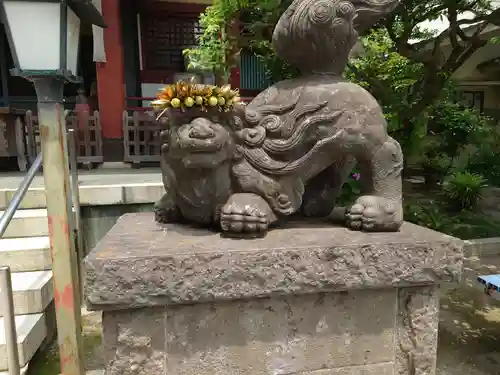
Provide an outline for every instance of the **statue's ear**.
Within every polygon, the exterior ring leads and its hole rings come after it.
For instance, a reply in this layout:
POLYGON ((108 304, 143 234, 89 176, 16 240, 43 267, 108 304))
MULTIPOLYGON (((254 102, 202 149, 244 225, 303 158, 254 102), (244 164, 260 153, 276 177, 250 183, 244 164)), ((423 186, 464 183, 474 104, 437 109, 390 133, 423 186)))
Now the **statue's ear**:
POLYGON ((376 23, 389 14, 400 4, 400 0, 349 0, 356 7, 356 13, 353 21, 355 30, 360 34, 376 24, 376 23))

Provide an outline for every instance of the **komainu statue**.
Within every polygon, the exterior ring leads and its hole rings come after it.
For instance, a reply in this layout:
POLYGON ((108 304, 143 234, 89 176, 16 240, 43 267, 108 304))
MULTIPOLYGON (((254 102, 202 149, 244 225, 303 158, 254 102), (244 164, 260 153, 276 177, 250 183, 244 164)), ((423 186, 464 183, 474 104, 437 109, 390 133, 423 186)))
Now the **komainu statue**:
MULTIPOLYGON (((236 103, 237 96, 224 96, 225 88, 193 88, 194 95, 179 99, 159 99, 170 106, 166 111, 167 128, 162 134, 162 167, 166 194, 156 205, 156 220, 164 222, 191 222, 214 226, 229 234, 252 235, 264 234, 270 226, 296 214, 309 217, 328 218, 334 210, 343 185, 356 163, 360 170, 363 193, 350 207, 345 208, 345 225, 353 230, 376 231, 398 231, 403 221, 401 175, 403 160, 400 145, 388 135, 385 120, 379 104, 366 90, 341 78, 351 50, 357 41, 359 32, 371 26, 394 9, 397 4, 396 0, 295 0, 281 17, 274 31, 273 42, 277 54, 301 71, 300 77, 276 83, 261 93, 246 106, 236 103), (209 89, 210 93, 203 97, 200 92, 209 89)), ((187 90, 179 86, 177 92, 187 90)))

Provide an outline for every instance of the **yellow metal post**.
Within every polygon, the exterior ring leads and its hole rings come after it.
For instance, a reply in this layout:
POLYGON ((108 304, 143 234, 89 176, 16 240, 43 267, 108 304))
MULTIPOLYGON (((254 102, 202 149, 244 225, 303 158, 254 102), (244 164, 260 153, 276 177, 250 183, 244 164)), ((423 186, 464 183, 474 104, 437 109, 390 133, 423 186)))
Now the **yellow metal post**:
POLYGON ((84 375, 81 336, 82 332, 81 319, 80 290, 78 286, 77 267, 74 238, 71 226, 72 205, 70 197, 69 170, 66 134, 66 127, 64 122, 63 95, 63 88, 64 82, 55 78, 39 78, 33 79, 38 99, 39 127, 43 160, 43 171, 47 203, 51 255, 52 259, 53 278, 61 371, 62 375, 84 375))

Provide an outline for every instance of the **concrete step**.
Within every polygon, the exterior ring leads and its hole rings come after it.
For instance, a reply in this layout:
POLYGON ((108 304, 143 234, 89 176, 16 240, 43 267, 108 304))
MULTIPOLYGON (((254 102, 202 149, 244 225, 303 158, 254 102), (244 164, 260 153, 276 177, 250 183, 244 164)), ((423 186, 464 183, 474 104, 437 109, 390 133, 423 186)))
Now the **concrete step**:
MULTIPOLYGON (((47 209, 23 209, 16 212, 5 233, 3 238, 33 237, 46 236, 48 235, 48 226, 47 209)), ((0 211, 0 216, 2 215, 4 211, 0 211)))
POLYGON ((0 265, 9 266, 12 272, 35 271, 51 269, 50 245, 49 236, 43 236, 41 237, 17 238, 8 238, 0 239, 0 265))
POLYGON ((21 272, 12 274, 12 285, 15 310, 16 315, 42 313, 53 299, 52 271, 34 271, 32 272, 21 272))
MULTIPOLYGON (((20 375, 26 375, 28 370, 29 364, 26 365, 20 369, 20 375)), ((0 371, 0 375, 11 375, 8 372, 8 370, 4 371, 0 371)), ((104 374, 104 373, 105 372, 101 373, 104 374)))
MULTIPOLYGON (((47 329, 44 317, 44 314, 33 314, 31 315, 20 315, 15 318, 16 322, 17 338, 20 364, 23 368, 34 355, 44 340, 47 335, 47 329)), ((0 371, 7 371, 7 352, 3 318, 0 318, 0 371)))

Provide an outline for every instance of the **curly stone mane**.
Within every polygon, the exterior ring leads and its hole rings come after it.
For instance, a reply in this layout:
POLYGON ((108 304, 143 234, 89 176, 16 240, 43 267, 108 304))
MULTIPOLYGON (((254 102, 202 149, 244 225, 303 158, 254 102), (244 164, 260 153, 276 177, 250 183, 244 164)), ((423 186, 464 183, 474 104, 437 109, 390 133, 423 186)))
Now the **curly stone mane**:
POLYGON ((273 34, 273 44, 279 57, 296 67, 304 74, 311 73, 325 73, 341 75, 348 60, 349 54, 358 39, 358 34, 371 26, 383 16, 391 12, 398 4, 398 0, 294 0, 279 20, 273 34))

